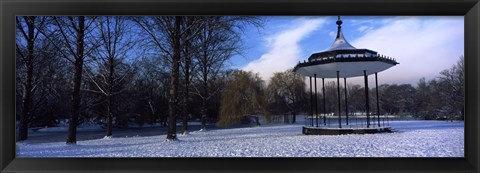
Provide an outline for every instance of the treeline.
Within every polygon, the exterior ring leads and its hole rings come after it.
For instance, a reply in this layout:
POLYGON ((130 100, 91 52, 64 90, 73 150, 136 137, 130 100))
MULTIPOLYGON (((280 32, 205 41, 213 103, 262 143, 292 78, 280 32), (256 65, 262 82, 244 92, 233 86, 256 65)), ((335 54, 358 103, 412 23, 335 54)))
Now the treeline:
POLYGON ((172 140, 176 139, 176 119, 183 121, 181 132, 188 132, 188 120, 201 119, 203 129, 207 121, 217 121, 221 94, 231 58, 242 53, 244 49, 242 42, 242 35, 248 26, 261 27, 264 20, 258 17, 242 16, 116 16, 16 16, 16 76, 17 84, 16 91, 17 119, 19 123, 18 141, 27 140, 29 127, 54 126, 65 120, 69 126, 67 144, 76 144, 76 129, 79 124, 92 120, 105 126, 107 136, 112 136, 112 128, 126 127, 129 123, 146 124, 159 123, 168 127, 167 139, 172 140))
MULTIPOLYGON (((222 96, 220 116, 220 120, 217 124, 221 126, 226 126, 239 122, 248 115, 264 116, 268 120, 288 118, 287 123, 295 123, 297 113, 308 114, 317 110, 319 114, 324 113, 338 115, 338 107, 337 82, 328 80, 325 84, 325 108, 323 108, 323 93, 321 79, 317 83, 317 108, 310 109, 311 104, 315 104, 314 99, 311 100, 309 87, 315 88, 314 82, 311 86, 305 86, 304 79, 290 70, 286 71, 275 73, 268 84, 263 83, 256 73, 237 71, 228 79, 225 91, 222 96)), ((449 69, 442 70, 437 77, 429 81, 422 77, 415 87, 410 84, 383 84, 378 87, 380 115, 394 115, 429 120, 464 120, 464 60, 463 56, 449 69)), ((365 88, 360 85, 347 85, 347 98, 349 114, 361 113, 365 114, 365 88)), ((376 95, 376 87, 369 88, 370 108, 370 114, 377 114, 376 95)), ((342 115, 345 115, 345 86, 341 83, 340 90, 342 115)))

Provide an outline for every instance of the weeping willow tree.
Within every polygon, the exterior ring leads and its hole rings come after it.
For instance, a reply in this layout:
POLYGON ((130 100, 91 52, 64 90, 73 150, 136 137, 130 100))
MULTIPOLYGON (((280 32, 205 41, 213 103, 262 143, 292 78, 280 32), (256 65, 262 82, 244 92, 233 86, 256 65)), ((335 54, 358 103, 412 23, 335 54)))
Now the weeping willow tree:
POLYGON ((253 116, 257 117, 260 115, 269 116, 267 108, 267 102, 265 99, 265 86, 263 81, 258 75, 251 72, 239 71, 233 71, 229 76, 225 88, 221 96, 221 102, 219 120, 217 123, 217 127, 226 127, 235 123, 239 123, 243 117, 253 116))

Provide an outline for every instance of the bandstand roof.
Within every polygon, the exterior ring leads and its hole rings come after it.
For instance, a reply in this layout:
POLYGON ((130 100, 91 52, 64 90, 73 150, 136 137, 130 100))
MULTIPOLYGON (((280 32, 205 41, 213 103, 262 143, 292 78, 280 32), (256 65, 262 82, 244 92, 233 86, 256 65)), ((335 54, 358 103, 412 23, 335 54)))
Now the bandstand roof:
POLYGON ((338 58, 334 59, 322 61, 318 61, 302 63, 298 64, 295 68, 294 71, 304 76, 309 76, 313 77, 315 73, 318 78, 337 78, 337 71, 339 71, 339 78, 346 78, 360 76, 364 76, 364 69, 367 75, 369 75, 383 71, 397 64, 394 60, 384 59, 378 60, 378 58, 346 58, 342 59, 338 58))
MULTIPOLYGON (((337 35, 335 40, 331 47, 327 51, 338 50, 342 50, 357 49, 354 47, 344 38, 343 33, 341 29, 341 25, 339 25, 338 28, 337 35)), ((341 22, 340 18, 337 22, 338 25, 339 21, 341 22)))
POLYGON ((344 37, 341 28, 342 21, 339 17, 336 23, 338 27, 337 35, 335 40, 331 47, 325 51, 312 54, 308 59, 308 61, 300 62, 295 66, 294 71, 304 76, 309 76, 313 77, 316 73, 317 78, 337 78, 337 71, 339 71, 339 77, 344 78, 360 76, 364 76, 364 71, 368 75, 380 72, 398 64, 393 58, 378 54, 377 52, 367 49, 358 49, 352 46, 344 37))

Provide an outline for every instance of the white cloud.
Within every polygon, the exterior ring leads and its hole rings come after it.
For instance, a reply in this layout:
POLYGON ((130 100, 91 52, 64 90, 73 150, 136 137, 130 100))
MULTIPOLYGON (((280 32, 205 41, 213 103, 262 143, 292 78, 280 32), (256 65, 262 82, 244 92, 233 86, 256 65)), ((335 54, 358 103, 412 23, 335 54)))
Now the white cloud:
POLYGON ((368 31, 373 29, 374 28, 364 25, 359 27, 358 27, 357 31, 362 32, 368 32, 368 31))
MULTIPOLYGON (((464 52, 464 22, 462 17, 440 17, 436 18, 430 17, 426 18, 418 17, 402 17, 388 22, 376 29, 372 29, 364 35, 356 39, 351 41, 352 45, 358 48, 366 48, 376 51, 381 54, 395 58, 400 64, 389 69, 383 72, 379 73, 379 83, 410 83, 415 85, 421 77, 426 77, 428 80, 438 76, 440 71, 451 67, 464 52)), ((361 79, 352 79, 356 83, 362 83, 361 79)))
POLYGON ((369 25, 375 22, 377 22, 372 18, 359 18, 355 19, 348 20, 348 21, 352 26, 365 25, 369 25))
POLYGON ((302 18, 291 23, 293 27, 280 32, 274 34, 265 38, 268 49, 268 51, 260 56, 259 58, 249 63, 241 69, 243 70, 256 72, 260 74, 261 78, 266 81, 269 81, 274 72, 280 72, 292 68, 292 64, 297 64, 300 59, 301 51, 302 51, 300 47, 299 42, 311 33, 322 26, 325 22, 326 18, 302 18))
MULTIPOLYGON (((409 83, 415 85, 421 77, 425 77, 429 80, 439 76, 439 72, 452 66, 464 52, 464 24, 463 17, 400 17, 384 18, 377 20, 376 26, 373 27, 365 23, 358 23, 357 28, 352 28, 354 32, 358 32, 362 26, 370 27, 357 38, 347 38, 350 43, 357 48, 366 48, 376 51, 381 54, 395 58, 400 64, 380 73, 378 77, 380 83, 398 84, 409 83)), ((309 54, 314 52, 302 52, 302 39, 309 39, 307 36, 322 27, 326 18, 303 18, 287 24, 293 27, 272 34, 263 39, 268 50, 257 59, 244 66, 242 70, 249 70, 260 74, 260 76, 267 82, 274 72, 279 72, 293 67, 300 60, 306 58, 301 55, 305 53, 309 54)), ((348 83, 363 85, 363 77, 347 79, 348 83)), ((374 87, 374 76, 369 76, 370 87, 374 87)), ((328 33, 329 36, 336 35, 336 31, 328 33)), ((350 21, 343 20, 345 24, 350 21)))
POLYGON ((331 31, 330 33, 329 31, 329 35, 331 38, 335 38, 337 34, 337 32, 335 31, 331 31))

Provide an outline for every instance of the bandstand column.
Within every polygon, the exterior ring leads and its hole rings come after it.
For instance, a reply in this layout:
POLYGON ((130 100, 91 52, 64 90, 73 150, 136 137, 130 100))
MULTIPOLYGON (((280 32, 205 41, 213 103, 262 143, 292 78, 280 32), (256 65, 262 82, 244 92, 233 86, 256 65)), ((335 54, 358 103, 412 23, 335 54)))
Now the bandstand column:
POLYGON ((339 128, 341 128, 341 104, 340 106, 341 102, 340 89, 339 72, 338 70, 337 72, 337 87, 338 103, 338 116, 339 128))
POLYGON ((367 128, 371 127, 370 126, 370 121, 369 110, 370 112, 369 107, 369 95, 368 80, 368 76, 366 74, 366 70, 363 70, 364 74, 365 90, 366 105, 366 109, 367 123, 367 128))
POLYGON ((378 81, 377 72, 375 72, 376 89, 376 99, 377 97, 376 103, 377 109, 377 113, 378 127, 380 127, 380 111, 379 102, 378 87, 378 81))
POLYGON ((323 111, 324 115, 323 116, 324 126, 326 126, 326 104, 325 93, 325 89, 324 78, 322 78, 322 86, 323 102, 323 111))
POLYGON ((314 81, 315 85, 314 83, 315 91, 315 107, 316 123, 316 127, 318 127, 318 104, 317 89, 317 81, 316 74, 314 74, 314 81))
POLYGON ((310 86, 310 113, 311 117, 310 115, 311 119, 310 117, 311 121, 311 126, 313 126, 313 100, 312 85, 312 78, 313 77, 309 76, 310 86))
POLYGON ((346 118, 346 125, 349 125, 348 113, 348 109, 347 94, 347 87, 346 78, 344 78, 344 86, 345 98, 345 102, 346 118))

